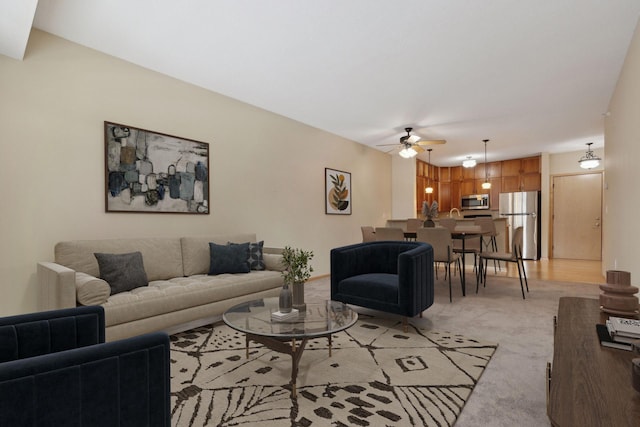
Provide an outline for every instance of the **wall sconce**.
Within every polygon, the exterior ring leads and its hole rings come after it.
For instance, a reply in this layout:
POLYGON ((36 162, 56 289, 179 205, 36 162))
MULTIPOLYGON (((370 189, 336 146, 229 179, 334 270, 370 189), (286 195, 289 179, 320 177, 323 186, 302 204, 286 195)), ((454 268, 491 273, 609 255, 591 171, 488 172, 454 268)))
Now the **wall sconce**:
POLYGON ((591 169, 599 166, 601 159, 595 155, 591 149, 592 142, 586 144, 588 148, 584 156, 581 157, 579 161, 580 167, 584 169, 591 169))

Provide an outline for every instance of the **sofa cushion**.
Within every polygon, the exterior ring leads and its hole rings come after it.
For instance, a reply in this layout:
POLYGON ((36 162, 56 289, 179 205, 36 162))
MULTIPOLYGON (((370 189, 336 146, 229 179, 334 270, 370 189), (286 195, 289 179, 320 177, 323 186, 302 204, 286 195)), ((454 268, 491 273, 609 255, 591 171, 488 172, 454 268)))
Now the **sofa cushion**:
POLYGON ((94 255, 98 262, 100 274, 100 278, 106 281, 110 285, 112 295, 139 287, 148 285, 147 277, 144 268, 142 254, 138 252, 118 254, 95 253, 94 255))
POLYGON ((398 300, 398 275, 394 274, 380 273, 369 273, 350 277, 339 282, 338 287, 338 291, 342 294, 350 295, 374 300, 385 301, 396 303, 398 300))
MULTIPOLYGON (((283 278, 279 272, 264 270, 243 274, 195 275, 175 278, 165 281, 151 281, 148 287, 142 287, 118 294, 110 296, 105 304, 105 322, 108 327, 143 319, 149 319, 167 314, 189 309, 217 302, 232 301, 237 298, 277 289, 276 296, 283 283, 283 278)), ((222 313, 211 312, 212 316, 222 313)))
MULTIPOLYGON (((144 260, 145 271, 149 281, 158 280, 163 280, 184 275, 183 268, 180 238, 164 238, 151 237, 147 238, 108 239, 96 240, 81 240, 61 242, 55 245, 55 262, 76 271, 82 272, 96 277, 100 276, 99 268, 94 253, 120 253, 141 252, 144 260)), ((206 255, 208 260, 208 247, 205 247, 206 255)))
POLYGON ((249 247, 249 243, 225 245, 219 245, 215 243, 209 243, 210 251, 210 262, 209 275, 213 275, 227 273, 249 273, 250 269, 248 261, 249 247))
MULTIPOLYGON (((190 276, 198 274, 208 274, 210 266, 210 252, 209 243, 211 242, 222 245, 226 244, 229 242, 237 243, 252 242, 256 242, 256 235, 248 233, 246 234, 231 234, 215 236, 184 237, 180 239, 184 272, 181 276, 190 276)), ((177 274, 171 277, 178 277, 177 274)), ((170 277, 166 277, 162 279, 167 279, 170 277)))
POLYGON ((96 305, 100 305, 106 302, 111 293, 111 289, 109 285, 105 280, 80 272, 76 272, 76 296, 78 304, 87 306, 96 305))

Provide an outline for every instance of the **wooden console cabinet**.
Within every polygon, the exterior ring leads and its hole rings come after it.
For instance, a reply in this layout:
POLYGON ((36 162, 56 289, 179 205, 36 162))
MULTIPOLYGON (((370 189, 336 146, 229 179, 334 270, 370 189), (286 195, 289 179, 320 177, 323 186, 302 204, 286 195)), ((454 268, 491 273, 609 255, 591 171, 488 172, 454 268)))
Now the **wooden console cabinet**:
POLYGON ((614 426, 619 427, 640 425, 640 393, 632 388, 631 360, 638 356, 629 351, 601 347, 595 329, 595 323, 604 323, 609 316, 599 311, 599 301, 595 299, 563 297, 560 298, 554 342, 554 354, 550 372, 550 386, 548 398, 548 416, 553 426, 562 427, 614 426))

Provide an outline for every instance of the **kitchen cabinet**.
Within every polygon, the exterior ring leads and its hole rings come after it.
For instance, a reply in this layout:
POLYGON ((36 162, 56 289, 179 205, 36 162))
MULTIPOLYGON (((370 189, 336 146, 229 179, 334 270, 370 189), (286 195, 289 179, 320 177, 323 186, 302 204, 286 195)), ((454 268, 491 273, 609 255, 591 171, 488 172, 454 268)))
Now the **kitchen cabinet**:
POLYGON ((447 212, 452 208, 460 208, 460 200, 463 195, 488 193, 490 197, 490 210, 497 210, 499 206, 499 196, 500 192, 537 191, 541 190, 540 155, 531 157, 484 163, 477 164, 474 168, 465 168, 461 166, 445 167, 438 167, 419 160, 417 166, 416 196, 417 204, 417 214, 421 213, 422 204, 423 200, 438 200, 440 212, 447 212), (487 176, 491 185, 491 190, 483 190, 481 185, 485 180, 487 176), (434 193, 427 195, 424 190, 429 182, 434 189, 434 193))
POLYGON ((466 195, 477 194, 476 187, 476 180, 474 179, 466 179, 462 181, 461 185, 461 189, 462 195, 466 195))
POLYGON ((439 199, 438 197, 439 204, 439 212, 448 212, 452 208, 457 206, 452 204, 452 182, 439 182, 439 199))
POLYGON ((507 160, 502 162, 501 174, 502 176, 502 192, 533 191, 538 191, 541 189, 540 156, 526 158, 507 160))

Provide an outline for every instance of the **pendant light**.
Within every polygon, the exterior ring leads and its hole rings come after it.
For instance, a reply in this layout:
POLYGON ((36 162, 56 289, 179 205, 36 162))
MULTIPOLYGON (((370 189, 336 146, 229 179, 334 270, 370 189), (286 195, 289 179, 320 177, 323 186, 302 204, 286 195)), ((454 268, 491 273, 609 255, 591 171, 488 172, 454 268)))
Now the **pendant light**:
POLYGON ((599 166, 601 159, 595 155, 591 148, 592 142, 586 143, 588 148, 584 156, 581 157, 579 161, 580 167, 584 169, 591 169, 599 166))
POLYGON ((428 153, 428 161, 427 176, 428 184, 426 188, 425 189, 425 193, 430 194, 434 193, 433 192, 433 187, 431 187, 430 182, 429 172, 428 172, 431 166, 431 162, 430 157, 432 149, 433 148, 429 148, 427 149, 428 153))
POLYGON ((484 141, 483 139, 484 145, 484 157, 485 177, 485 181, 481 184, 482 189, 483 189, 487 190, 491 188, 491 184, 488 179, 488 171, 487 156, 487 152, 486 147, 489 140, 485 139, 484 141))

